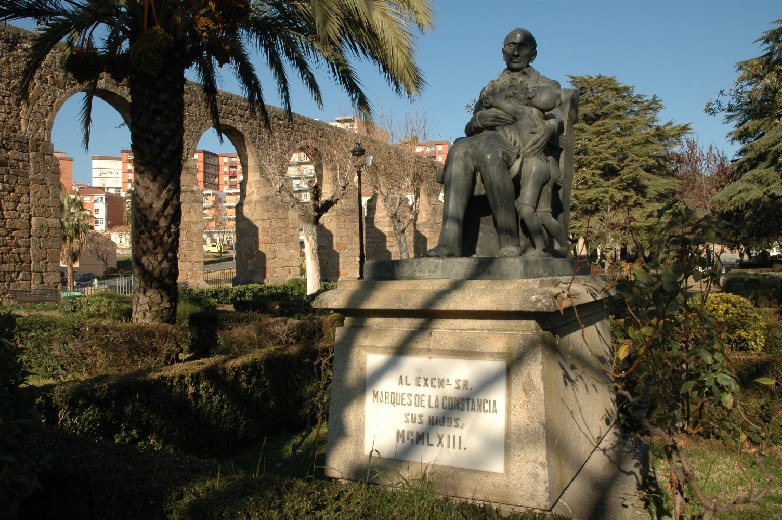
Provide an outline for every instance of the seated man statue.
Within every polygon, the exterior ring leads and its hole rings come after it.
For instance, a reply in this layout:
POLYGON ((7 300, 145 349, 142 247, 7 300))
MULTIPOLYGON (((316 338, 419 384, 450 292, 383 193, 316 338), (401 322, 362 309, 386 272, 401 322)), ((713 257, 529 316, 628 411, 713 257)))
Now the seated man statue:
POLYGON ((500 257, 520 255, 519 218, 524 222, 532 247, 531 254, 543 254, 546 238, 544 228, 562 245, 562 231, 550 214, 551 187, 561 181, 562 173, 550 147, 555 138, 563 133, 563 121, 552 111, 561 101, 562 91, 558 83, 541 75, 529 65, 537 55, 536 42, 531 32, 516 28, 505 37, 502 52, 507 67, 496 80, 491 81, 482 91, 471 120, 464 129, 467 137, 456 140, 450 150, 439 182, 445 184, 443 222, 438 243, 426 256, 439 257, 462 256, 462 234, 466 209, 475 189, 476 171, 480 175, 497 230, 500 257), (543 221, 538 213, 538 206, 542 196, 545 212, 543 221))

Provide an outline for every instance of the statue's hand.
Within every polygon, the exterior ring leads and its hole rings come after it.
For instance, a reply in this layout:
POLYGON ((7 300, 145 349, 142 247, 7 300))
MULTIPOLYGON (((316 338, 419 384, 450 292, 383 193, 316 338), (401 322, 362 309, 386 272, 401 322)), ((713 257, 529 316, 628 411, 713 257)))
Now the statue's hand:
POLYGON ((478 112, 474 115, 474 120, 480 128, 484 128, 493 129, 497 127, 512 124, 514 121, 511 116, 501 110, 494 108, 488 108, 490 109, 485 109, 478 112))
POLYGON ((556 123, 551 121, 546 121, 540 129, 531 130, 532 138, 525 148, 524 153, 528 155, 535 155, 542 152, 546 144, 554 134, 556 129, 556 123))

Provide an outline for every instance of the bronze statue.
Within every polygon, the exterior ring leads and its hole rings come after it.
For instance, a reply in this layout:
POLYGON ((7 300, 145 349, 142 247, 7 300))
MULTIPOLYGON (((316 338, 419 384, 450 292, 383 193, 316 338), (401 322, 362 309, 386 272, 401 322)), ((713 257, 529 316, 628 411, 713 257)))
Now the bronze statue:
POLYGON ((507 69, 484 88, 475 106, 473 117, 465 129, 466 136, 455 141, 449 152, 443 172, 438 181, 445 184, 443 222, 438 243, 426 256, 442 257, 463 256, 462 239, 467 208, 476 191, 476 171, 484 189, 495 225, 499 244, 497 256, 515 256, 522 253, 519 229, 525 229, 529 244, 524 254, 545 254, 544 249, 552 250, 552 240, 556 241, 560 248, 567 248, 567 209, 562 199, 569 198, 569 185, 565 198, 561 197, 564 166, 572 179, 572 136, 569 162, 563 152, 562 136, 566 133, 566 123, 573 124, 576 100, 573 92, 561 89, 559 83, 543 76, 529 65, 538 54, 534 36, 526 29, 515 29, 505 37, 502 50, 507 69))

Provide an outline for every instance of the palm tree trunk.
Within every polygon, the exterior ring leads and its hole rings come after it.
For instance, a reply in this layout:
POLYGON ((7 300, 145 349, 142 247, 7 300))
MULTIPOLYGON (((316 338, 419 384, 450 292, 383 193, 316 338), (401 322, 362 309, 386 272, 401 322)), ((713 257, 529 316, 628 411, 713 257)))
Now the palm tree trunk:
POLYGON ((133 300, 133 322, 173 323, 176 318, 178 259, 181 209, 180 200, 180 181, 183 153, 184 107, 184 68, 177 52, 168 52, 159 73, 155 76, 134 71, 129 75, 132 150, 134 154, 134 198, 132 230, 132 250, 134 283, 133 300))

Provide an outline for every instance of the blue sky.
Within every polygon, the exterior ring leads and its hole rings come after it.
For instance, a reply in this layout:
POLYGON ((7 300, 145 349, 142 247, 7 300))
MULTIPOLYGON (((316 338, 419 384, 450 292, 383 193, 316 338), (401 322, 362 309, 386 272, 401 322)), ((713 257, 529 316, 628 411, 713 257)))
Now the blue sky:
MULTIPOLYGON (((729 87, 736 77, 735 62, 760 55, 762 49, 754 41, 772 26, 772 21, 782 16, 778 0, 557 0, 433 0, 437 23, 435 29, 417 38, 417 59, 428 84, 421 97, 413 102, 396 96, 370 64, 357 64, 361 79, 377 111, 392 114, 397 121, 407 112, 423 111, 433 123, 430 138, 452 140, 460 136, 469 116, 464 106, 479 94, 481 88, 504 68, 500 53, 502 38, 514 27, 528 28, 538 40, 539 55, 533 66, 545 75, 568 86, 568 75, 615 75, 620 83, 634 86, 638 94, 659 96, 665 108, 660 119, 691 124, 695 136, 702 145, 713 145, 731 157, 737 148, 724 137, 731 128, 703 112, 705 103, 729 87)), ((121 149, 130 147, 130 137, 118 114, 101 102, 97 102, 89 151, 82 150, 77 114, 80 103, 74 96, 58 112, 52 138, 55 148, 74 157, 74 175, 76 182, 88 182, 91 155, 118 155, 121 149)), ((323 75, 321 83, 325 105, 319 109, 299 85, 294 86, 292 101, 294 111, 306 116, 326 120, 353 112, 348 98, 323 75)), ((234 150, 227 140, 221 147, 211 132, 202 137, 200 147, 216 151, 234 150)), ((276 105, 275 89, 264 72, 263 77, 268 104, 276 105)), ((236 84, 226 71, 222 89, 238 93, 236 84)))

